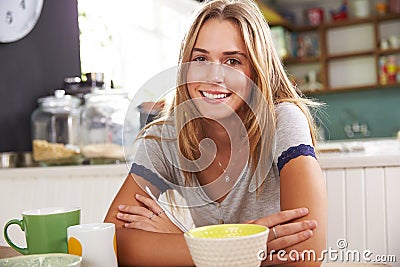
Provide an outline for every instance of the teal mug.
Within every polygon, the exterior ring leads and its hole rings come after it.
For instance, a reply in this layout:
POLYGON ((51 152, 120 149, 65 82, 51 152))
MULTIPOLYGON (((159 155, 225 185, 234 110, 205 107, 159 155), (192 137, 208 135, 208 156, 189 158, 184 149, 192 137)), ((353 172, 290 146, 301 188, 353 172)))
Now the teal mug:
POLYGON ((7 243, 15 250, 24 255, 31 254, 58 253, 68 253, 67 236, 67 227, 80 224, 80 208, 45 208, 41 209, 31 210, 22 212, 22 219, 15 219, 8 221, 4 227, 4 236, 7 243), (17 225, 25 232, 26 248, 22 248, 14 244, 8 235, 8 227, 14 224, 17 225))

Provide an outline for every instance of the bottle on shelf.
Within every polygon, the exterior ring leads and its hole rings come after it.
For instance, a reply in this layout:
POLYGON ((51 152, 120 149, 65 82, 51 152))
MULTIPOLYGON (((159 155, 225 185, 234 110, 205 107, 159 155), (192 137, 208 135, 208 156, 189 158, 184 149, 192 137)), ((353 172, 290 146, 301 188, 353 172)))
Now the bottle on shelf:
POLYGON ((397 77, 397 67, 396 56, 394 55, 389 55, 387 61, 387 79, 389 84, 394 83, 396 83, 397 77))
POLYGON ((387 68, 386 64, 387 60, 386 57, 380 57, 379 60, 379 83, 382 85, 386 85, 387 83, 387 68))
POLYGON ((301 91, 306 92, 321 90, 323 87, 321 83, 317 81, 317 72, 313 70, 311 71, 309 71, 307 75, 305 77, 305 83, 299 86, 301 91))

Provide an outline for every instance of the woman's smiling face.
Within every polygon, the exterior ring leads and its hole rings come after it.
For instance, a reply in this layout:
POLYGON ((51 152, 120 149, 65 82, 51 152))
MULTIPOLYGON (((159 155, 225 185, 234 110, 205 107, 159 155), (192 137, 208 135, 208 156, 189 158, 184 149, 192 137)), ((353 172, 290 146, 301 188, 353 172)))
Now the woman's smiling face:
POLYGON ((191 55, 191 63, 189 63, 187 75, 187 85, 191 99, 195 99, 195 104, 202 115, 216 120, 226 118, 232 116, 232 110, 239 113, 240 109, 248 99, 251 91, 251 81, 252 69, 248 54, 239 28, 236 24, 229 20, 209 19, 203 25, 200 30, 191 55))

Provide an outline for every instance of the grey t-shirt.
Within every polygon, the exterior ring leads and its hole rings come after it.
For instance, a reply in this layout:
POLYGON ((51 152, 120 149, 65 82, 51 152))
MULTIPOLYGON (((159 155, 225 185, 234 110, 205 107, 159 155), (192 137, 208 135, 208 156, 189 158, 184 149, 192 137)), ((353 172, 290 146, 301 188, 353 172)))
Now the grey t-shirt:
POLYGON ((195 226, 225 223, 240 223, 248 220, 257 219, 271 214, 280 211, 280 180, 279 173, 283 166, 292 159, 302 155, 315 157, 308 122, 302 111, 295 105, 291 103, 281 103, 276 106, 276 116, 277 120, 276 131, 276 147, 271 168, 262 185, 256 190, 252 189, 254 181, 247 164, 223 201, 219 203, 211 200, 199 185, 193 174, 193 182, 195 186, 188 187, 183 174, 180 170, 178 155, 178 148, 176 140, 176 130, 172 119, 169 123, 162 125, 154 125, 148 129, 147 135, 161 136, 163 141, 155 139, 141 139, 130 172, 142 177, 154 185, 162 192, 173 188, 185 199, 195 226))

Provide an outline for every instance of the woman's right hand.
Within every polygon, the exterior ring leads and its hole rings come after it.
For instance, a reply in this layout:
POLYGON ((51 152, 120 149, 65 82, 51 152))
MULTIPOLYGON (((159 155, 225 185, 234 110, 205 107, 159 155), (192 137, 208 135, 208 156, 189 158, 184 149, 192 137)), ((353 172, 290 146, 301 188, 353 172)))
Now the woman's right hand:
POLYGON ((124 221, 124 228, 138 229, 146 231, 164 233, 183 233, 179 229, 168 217, 163 210, 154 200, 147 196, 136 194, 135 198, 139 202, 145 206, 125 205, 119 205, 119 211, 117 217, 119 220, 124 221))
POLYGON ((263 225, 270 229, 267 244, 267 259, 266 263, 273 265, 287 263, 290 261, 287 257, 288 255, 286 249, 294 245, 309 239, 313 236, 313 231, 311 231, 317 227, 317 222, 314 220, 306 220, 298 222, 290 222, 292 221, 306 216, 309 212, 307 208, 298 208, 300 209, 286 210, 255 220, 244 222, 247 223, 263 225), (285 256, 288 261, 279 260, 277 253, 281 250, 285 250, 286 252, 285 256))

